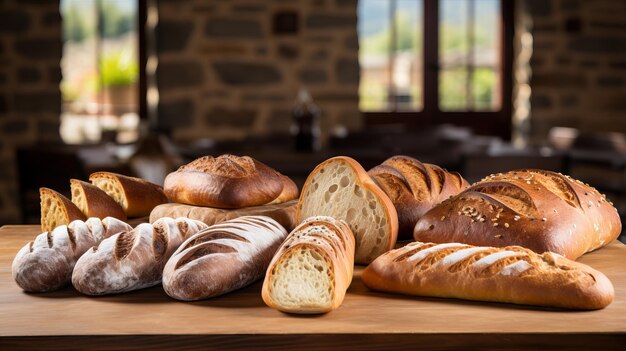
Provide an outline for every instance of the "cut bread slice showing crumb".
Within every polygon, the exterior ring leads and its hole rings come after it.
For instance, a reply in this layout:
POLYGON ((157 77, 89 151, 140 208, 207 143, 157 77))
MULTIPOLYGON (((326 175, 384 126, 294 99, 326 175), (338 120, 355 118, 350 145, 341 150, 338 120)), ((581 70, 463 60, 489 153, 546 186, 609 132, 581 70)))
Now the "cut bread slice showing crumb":
POLYGON ((393 248, 397 239, 398 221, 396 210, 388 197, 371 179, 365 170, 354 160, 348 157, 334 157, 317 166, 309 176, 303 187, 297 209, 297 222, 313 216, 328 216, 345 221, 355 235, 356 245, 355 262, 361 264, 368 264, 383 253, 393 248))
POLYGON ((51 231, 55 228, 62 225, 66 225, 75 220, 85 220, 86 218, 79 208, 63 195, 49 188, 41 187, 40 191, 41 227, 41 231, 46 232, 51 231))
POLYGON ((99 188, 89 183, 75 179, 70 179, 71 192, 72 196, 71 200, 82 212, 87 217, 96 217, 102 219, 109 217, 113 217, 125 221, 127 218, 125 213, 121 206, 112 198, 99 188))
POLYGON ((97 172, 90 175, 89 179, 94 185, 102 190, 117 202, 123 209, 128 217, 137 217, 148 216, 154 207, 160 204, 167 203, 168 200, 160 186, 146 181, 140 178, 126 176, 108 172, 97 172))

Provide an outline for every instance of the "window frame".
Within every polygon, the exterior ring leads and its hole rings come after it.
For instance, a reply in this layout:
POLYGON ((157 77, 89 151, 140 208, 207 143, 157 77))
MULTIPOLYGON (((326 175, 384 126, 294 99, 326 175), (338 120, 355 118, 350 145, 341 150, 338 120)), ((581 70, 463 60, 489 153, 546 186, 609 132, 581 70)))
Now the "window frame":
POLYGON ((361 111, 366 127, 372 127, 391 124, 402 125, 411 129, 421 128, 443 124, 450 124, 471 127, 476 134, 499 136, 505 140, 510 140, 511 136, 512 106, 512 86, 514 22, 514 1, 500 0, 500 28, 501 32, 500 41, 500 78, 500 109, 496 111, 442 111, 439 107, 439 1, 424 0, 423 39, 423 51, 424 55, 423 64, 423 109, 419 111, 361 111))

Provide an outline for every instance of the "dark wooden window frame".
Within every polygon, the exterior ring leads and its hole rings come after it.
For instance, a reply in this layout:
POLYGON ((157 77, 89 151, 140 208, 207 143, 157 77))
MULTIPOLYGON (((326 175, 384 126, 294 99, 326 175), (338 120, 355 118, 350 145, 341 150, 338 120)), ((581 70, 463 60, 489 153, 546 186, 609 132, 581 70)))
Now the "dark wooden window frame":
POLYGON ((506 140, 510 140, 512 112, 512 90, 514 7, 514 1, 502 0, 500 22, 501 31, 500 70, 501 108, 497 111, 440 111, 439 105, 439 0, 424 0, 424 21, 423 34, 424 50, 423 111, 362 112, 367 126, 376 126, 394 124, 399 124, 411 129, 421 128, 449 123, 454 125, 471 127, 476 134, 499 136, 506 140))

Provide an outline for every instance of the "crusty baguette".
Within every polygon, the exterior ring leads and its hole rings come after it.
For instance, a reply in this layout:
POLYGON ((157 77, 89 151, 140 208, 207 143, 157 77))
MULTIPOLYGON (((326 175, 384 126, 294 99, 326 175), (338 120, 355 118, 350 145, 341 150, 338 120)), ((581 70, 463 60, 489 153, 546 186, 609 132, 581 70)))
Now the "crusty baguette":
POLYGON ((435 205, 469 187, 468 182, 455 172, 449 172, 435 165, 424 163, 407 156, 394 156, 384 161, 381 165, 372 168, 368 173, 389 197, 397 210, 399 223, 399 239, 407 239, 412 238, 413 230, 418 219, 435 205))
POLYGON ((293 231, 281 246, 268 267, 262 290, 262 296, 265 303, 269 306, 284 312, 308 314, 317 313, 325 313, 340 307, 352 279, 354 263, 355 242, 354 236, 346 223, 327 216, 309 217, 293 231))
POLYGON ((362 276, 362 280, 365 285, 374 290, 412 295, 513 303, 574 309, 600 309, 611 303, 614 297, 614 289, 610 281, 604 274, 587 266, 550 252, 539 254, 518 246, 512 246, 503 248, 485 247, 478 247, 455 243, 439 244, 414 242, 404 247, 391 251, 380 257, 367 267, 362 276))
POLYGON ((204 223, 184 218, 163 218, 152 224, 142 223, 132 230, 119 233, 104 240, 98 245, 87 251, 77 262, 72 277, 72 283, 79 292, 88 295, 102 295, 126 292, 154 286, 161 282, 163 267, 171 255, 186 238, 207 227, 204 223))
POLYGON ((200 221, 208 225, 216 224, 240 217, 245 216, 266 216, 275 220, 288 231, 294 230, 296 223, 296 210, 297 200, 293 200, 288 202, 249 207, 238 209, 222 209, 173 203, 159 205, 151 212, 150 221, 152 223, 163 217, 170 217, 174 218, 181 217, 186 217, 200 221))
POLYGON ((126 221, 127 217, 124 211, 120 205, 103 191, 99 188, 89 183, 75 179, 70 179, 70 184, 72 197, 72 201, 81 211, 86 217, 96 217, 102 219, 106 217, 111 217, 126 221))
POLYGON ((167 294, 173 298, 186 301, 204 299, 224 294, 245 286, 259 279, 263 274, 277 249, 287 234, 286 230, 279 224, 271 218, 262 216, 245 216, 215 225, 187 239, 172 256, 165 267, 163 275, 163 286, 167 294))
POLYGON ((178 203, 200 206, 231 209, 289 201, 298 197, 297 187, 291 180, 264 164, 250 157, 244 156, 222 155, 218 157, 206 156, 199 158, 171 173, 165 179, 164 189, 169 199, 178 203))
POLYGON ((40 193, 41 227, 42 232, 52 231, 55 228, 62 225, 66 225, 75 220, 85 220, 86 218, 79 208, 63 195, 49 188, 43 187, 39 189, 40 193))
POLYGON ((388 197, 372 180, 359 163, 348 157, 339 156, 329 159, 318 165, 308 177, 303 187, 297 209, 296 219, 299 224, 307 218, 320 215, 332 217, 346 222, 355 235, 356 247, 355 262, 361 264, 368 264, 381 254, 393 248, 396 242, 398 229, 398 220, 396 210, 388 197))
POLYGON ((117 202, 124 210, 128 217, 139 217, 148 216, 154 207, 160 204, 167 203, 168 199, 160 186, 146 181, 140 178, 126 176, 108 172, 97 172, 90 175, 89 180, 96 186, 105 192, 117 202))
POLYGON ((549 251, 557 253, 571 259, 576 259, 585 253, 606 245, 617 238, 621 231, 621 221, 616 209, 599 193, 591 187, 561 174, 540 170, 519 170, 501 174, 493 175, 473 185, 458 195, 439 204, 420 218, 415 227, 414 236, 416 241, 441 243, 450 242, 460 242, 473 245, 502 247, 516 244, 539 253, 549 251))
POLYGON ((112 217, 108 217, 102 220, 95 218, 90 218, 85 222, 78 220, 72 222, 68 225, 62 225, 49 232, 45 232, 37 236, 35 240, 25 245, 17 254, 12 264, 12 275, 17 284, 24 290, 28 292, 43 292, 56 290, 70 283, 73 269, 76 262, 84 252, 104 239, 119 232, 132 229, 129 225, 112 217))

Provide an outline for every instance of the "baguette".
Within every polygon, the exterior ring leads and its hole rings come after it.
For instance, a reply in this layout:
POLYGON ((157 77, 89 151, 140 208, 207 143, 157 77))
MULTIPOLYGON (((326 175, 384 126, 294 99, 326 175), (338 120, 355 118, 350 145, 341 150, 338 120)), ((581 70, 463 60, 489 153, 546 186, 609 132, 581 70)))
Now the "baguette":
POLYGON ((167 203, 168 199, 160 186, 146 181, 140 178, 126 176, 108 172, 97 172, 90 175, 89 180, 96 186, 102 190, 115 200, 124 210, 128 217, 139 217, 148 216, 154 207, 160 204, 167 203))
POLYGON ((177 247, 188 237, 207 227, 204 223, 184 218, 163 218, 152 224, 142 223, 132 230, 119 233, 104 240, 98 245, 87 251, 77 262, 72 277, 72 283, 79 292, 88 295, 102 295, 126 292, 154 286, 160 283, 164 265, 177 247))
POLYGON ((298 204, 296 215, 297 223, 314 216, 329 216, 346 222, 355 236, 356 244, 355 262, 361 264, 368 264, 381 254, 393 248, 396 242, 398 230, 398 220, 396 210, 388 197, 372 180, 359 163, 348 157, 340 157, 329 159, 318 165, 308 177, 303 187, 298 204))
POLYGON ((419 219, 414 230, 415 241, 442 243, 451 242, 460 242, 472 245, 500 247, 514 245, 525 247, 539 253, 549 251, 557 253, 571 259, 576 259, 585 253, 606 245, 617 238, 621 231, 621 221, 616 209, 599 193, 593 188, 569 177, 554 172, 528 169, 493 175, 475 184, 456 196, 439 204, 419 219))
POLYGON ((171 297, 178 300, 188 301, 204 299, 218 296, 243 287, 259 279, 263 274, 276 250, 287 234, 286 230, 279 224, 271 218, 262 216, 245 216, 215 225, 187 239, 172 256, 165 266, 163 278, 163 286, 166 293, 171 297))
POLYGON ((84 221, 86 218, 79 208, 63 195, 49 188, 42 187, 40 190, 41 228, 42 232, 46 232, 51 231, 55 228, 62 225, 66 225, 75 220, 79 220, 84 221))
POLYGON ((71 201, 77 206, 86 217, 96 217, 102 219, 106 217, 112 217, 124 221, 128 219, 122 207, 103 191, 97 187, 89 183, 75 179, 70 179, 70 184, 72 197, 71 201))
POLYGON ((539 254, 518 246, 511 246, 503 248, 479 247, 456 243, 439 244, 414 242, 404 247, 391 251, 380 257, 367 267, 362 276, 363 283, 372 290, 413 295, 511 303, 585 310, 600 309, 610 304, 614 297, 614 289, 610 281, 604 274, 587 266, 550 252, 539 254))
POLYGON ((435 165, 424 163, 407 156, 395 156, 385 160, 382 164, 371 169, 368 173, 373 179, 389 197, 397 210, 399 223, 399 238, 406 239, 412 238, 413 230, 418 219, 435 205, 469 187, 468 182, 456 172, 449 172, 435 165))
POLYGON ((63 287, 71 282, 71 276, 76 262, 84 252, 104 239, 119 232, 132 229, 129 225, 112 217, 108 217, 102 220, 95 218, 90 218, 86 221, 75 220, 68 225, 60 225, 50 232, 45 232, 37 236, 34 241, 27 244, 18 252, 12 263, 12 275, 17 284, 24 290, 28 292, 44 292, 56 290, 63 287))
POLYGON ((308 314, 319 313, 326 313, 339 307, 342 303, 352 279, 354 263, 355 242, 353 234, 345 222, 336 220, 330 217, 318 216, 308 218, 293 231, 281 246, 268 267, 262 290, 262 296, 264 301, 268 306, 284 312, 308 314))

